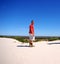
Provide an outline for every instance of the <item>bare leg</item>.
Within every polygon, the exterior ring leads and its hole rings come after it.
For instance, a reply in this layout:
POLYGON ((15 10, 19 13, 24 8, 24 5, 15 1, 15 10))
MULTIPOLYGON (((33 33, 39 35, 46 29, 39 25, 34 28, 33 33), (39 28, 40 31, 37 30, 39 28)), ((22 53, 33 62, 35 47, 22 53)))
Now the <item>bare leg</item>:
POLYGON ((29 45, 32 46, 33 46, 33 43, 32 42, 34 41, 30 40, 29 41, 29 45))

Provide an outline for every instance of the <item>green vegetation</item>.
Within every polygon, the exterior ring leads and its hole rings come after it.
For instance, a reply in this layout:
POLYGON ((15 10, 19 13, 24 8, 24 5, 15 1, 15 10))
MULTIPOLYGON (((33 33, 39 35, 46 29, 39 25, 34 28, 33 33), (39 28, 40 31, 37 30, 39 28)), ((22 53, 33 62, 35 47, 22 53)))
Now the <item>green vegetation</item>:
POLYGON ((60 37, 52 37, 47 39, 49 40, 47 41, 59 40, 60 40, 60 37))
MULTIPOLYGON (((24 43, 24 42, 28 43, 29 41, 29 37, 27 36, 0 36, 0 37, 5 38, 3 37, 8 38, 12 38, 24 43)), ((60 40, 60 37, 49 37, 43 36, 45 37, 40 36, 42 37, 37 37, 35 38, 35 42, 40 41, 51 41, 56 40, 60 40)))
POLYGON ((24 42, 28 42, 28 38, 24 36, 23 37, 21 36, 0 36, 0 37, 5 38, 12 38, 24 43, 24 42))

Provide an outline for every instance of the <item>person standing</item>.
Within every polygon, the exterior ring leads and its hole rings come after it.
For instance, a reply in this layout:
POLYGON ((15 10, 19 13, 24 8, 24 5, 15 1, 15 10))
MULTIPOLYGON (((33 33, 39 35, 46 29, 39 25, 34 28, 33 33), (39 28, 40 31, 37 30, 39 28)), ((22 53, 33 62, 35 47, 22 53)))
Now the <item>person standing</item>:
POLYGON ((34 31, 34 21, 32 20, 30 25, 29 26, 29 46, 33 47, 33 41, 35 40, 34 31))

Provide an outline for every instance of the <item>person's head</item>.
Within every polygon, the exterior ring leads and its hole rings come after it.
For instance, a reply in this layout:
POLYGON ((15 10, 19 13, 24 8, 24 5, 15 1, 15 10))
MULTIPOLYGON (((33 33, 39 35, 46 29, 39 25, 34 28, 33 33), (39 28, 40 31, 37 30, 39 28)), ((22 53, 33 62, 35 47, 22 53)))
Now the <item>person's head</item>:
POLYGON ((32 19, 31 24, 34 25, 34 20, 33 21, 32 19))

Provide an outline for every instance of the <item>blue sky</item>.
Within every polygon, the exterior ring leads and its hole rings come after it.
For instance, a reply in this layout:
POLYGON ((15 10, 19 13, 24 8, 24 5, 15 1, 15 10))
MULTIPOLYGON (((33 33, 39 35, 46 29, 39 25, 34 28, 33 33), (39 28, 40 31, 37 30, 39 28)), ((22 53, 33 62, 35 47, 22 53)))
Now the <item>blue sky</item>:
POLYGON ((33 21, 34 19, 35 35, 38 36, 60 36, 60 1, 58 0, 0 0, 0 35, 17 35, 21 36, 19 35, 24 36, 28 36, 29 35, 28 31, 29 33, 29 25, 32 19, 33 21))

